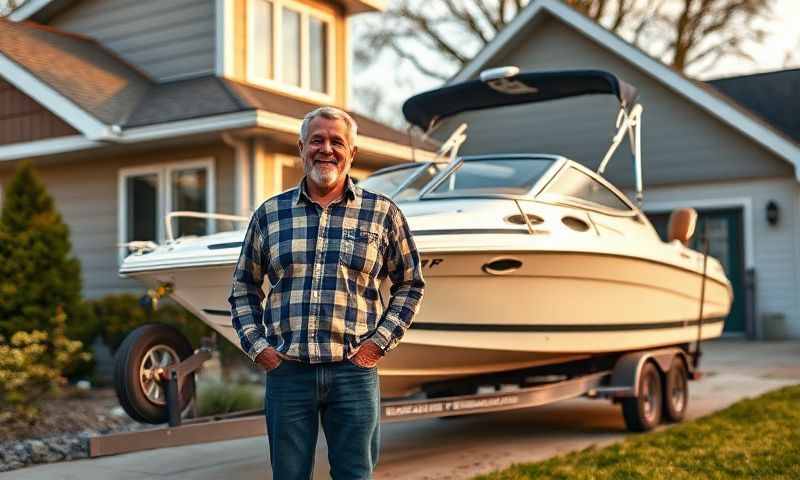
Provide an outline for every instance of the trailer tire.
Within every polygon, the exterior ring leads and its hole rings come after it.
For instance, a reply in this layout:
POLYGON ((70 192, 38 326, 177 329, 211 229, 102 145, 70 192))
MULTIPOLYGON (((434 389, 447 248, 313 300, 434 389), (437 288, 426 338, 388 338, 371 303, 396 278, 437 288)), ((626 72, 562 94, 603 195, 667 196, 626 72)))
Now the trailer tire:
POLYGON ((637 383, 638 387, 635 397, 622 398, 622 410, 626 428, 631 431, 638 432, 649 431, 658 425, 661 419, 662 409, 662 384, 661 375, 656 365, 651 361, 647 361, 640 370, 637 383))
POLYGON ((689 397, 688 392, 688 371, 685 362, 681 357, 676 355, 671 362, 670 368, 664 378, 663 393, 663 409, 664 419, 669 422, 680 422, 684 417, 687 410, 689 397))
MULTIPOLYGON (((154 380, 144 378, 142 372, 147 372, 156 366, 155 361, 161 367, 182 361, 193 354, 193 347, 183 334, 173 327, 162 324, 147 324, 139 327, 128 335, 118 349, 115 356, 114 379, 114 387, 121 406, 132 419, 144 423, 159 424, 168 421, 168 409, 166 403, 165 389, 154 380)), ((185 380, 178 396, 180 400, 179 408, 182 412, 193 398, 195 387, 194 376, 190 375, 185 380)))

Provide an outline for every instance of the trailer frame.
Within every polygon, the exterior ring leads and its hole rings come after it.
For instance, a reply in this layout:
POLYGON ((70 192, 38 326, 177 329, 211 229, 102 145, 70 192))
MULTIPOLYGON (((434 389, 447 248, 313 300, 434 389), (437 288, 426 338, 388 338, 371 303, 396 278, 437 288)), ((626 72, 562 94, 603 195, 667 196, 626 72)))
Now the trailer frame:
MULTIPOLYGON (((387 400, 381 402, 381 423, 388 423, 504 411, 540 406, 577 397, 602 398, 619 402, 636 398, 640 390, 640 376, 645 364, 652 362, 664 376, 675 358, 680 358, 685 364, 691 380, 699 378, 699 374, 694 368, 687 348, 668 347, 624 353, 614 359, 612 368, 604 368, 550 381, 544 376, 544 382, 536 385, 474 394, 446 396, 435 398, 387 400)), ((164 370, 162 377, 168 394, 167 407, 171 413, 169 424, 142 430, 101 435, 89 438, 89 457, 96 457, 155 449, 266 435, 266 420, 262 409, 191 419, 181 419, 177 405, 177 386, 182 377, 194 374, 210 356, 207 350, 201 349, 187 359, 164 370)), ((479 381, 486 387, 491 386, 492 380, 502 381, 509 378, 507 372, 493 376, 482 376, 479 381)))

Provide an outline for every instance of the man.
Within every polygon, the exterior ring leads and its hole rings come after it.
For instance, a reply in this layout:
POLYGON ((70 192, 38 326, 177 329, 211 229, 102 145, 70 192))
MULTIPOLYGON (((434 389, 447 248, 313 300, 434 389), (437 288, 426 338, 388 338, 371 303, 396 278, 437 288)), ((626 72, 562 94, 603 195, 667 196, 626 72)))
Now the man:
POLYGON ((404 216, 389 198, 360 189, 347 176, 356 153, 356 124, 347 113, 329 106, 310 111, 302 123, 298 146, 306 175, 299 185, 264 202, 252 216, 234 276, 231 296, 232 320, 244 351, 267 371, 266 412, 270 458, 274 479, 310 479, 320 419, 327 440, 332 478, 346 480, 370 478, 378 457, 380 398, 376 366, 384 354, 397 345, 419 307, 424 287, 419 257, 404 216), (392 282, 391 296, 384 310, 378 287, 387 275, 392 282), (264 310, 262 283, 265 278, 269 281, 269 292, 264 310))

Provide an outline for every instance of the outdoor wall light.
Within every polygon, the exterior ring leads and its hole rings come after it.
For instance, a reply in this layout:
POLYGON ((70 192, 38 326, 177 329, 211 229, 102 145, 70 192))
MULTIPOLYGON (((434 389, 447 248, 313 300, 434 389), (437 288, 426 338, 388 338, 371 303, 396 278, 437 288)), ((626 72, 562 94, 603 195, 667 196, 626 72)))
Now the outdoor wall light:
POLYGON ((775 201, 771 200, 766 204, 766 218, 769 225, 773 226, 777 225, 779 218, 779 206, 775 201))

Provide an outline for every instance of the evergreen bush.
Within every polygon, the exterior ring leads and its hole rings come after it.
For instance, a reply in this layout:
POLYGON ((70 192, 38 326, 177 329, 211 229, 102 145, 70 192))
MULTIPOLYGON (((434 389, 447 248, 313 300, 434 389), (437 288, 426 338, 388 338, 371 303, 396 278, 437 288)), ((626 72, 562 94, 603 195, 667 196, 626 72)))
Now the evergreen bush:
MULTIPOLYGON (((63 312, 69 320, 66 330, 66 337, 78 338, 87 318, 87 311, 81 296, 82 284, 80 262, 73 256, 68 227, 63 221, 44 185, 35 173, 29 162, 23 162, 6 187, 2 210, 0 214, 0 334, 9 340, 15 333, 36 331, 51 332, 58 312, 63 312)), ((64 367, 70 369, 62 373, 72 377, 91 371, 94 362, 85 355, 82 361, 64 367)), ((88 342, 83 339, 85 348, 89 348, 88 342)))
POLYGON ((0 299, 0 333, 8 339, 17 331, 50 330, 58 308, 62 309, 71 322, 81 322, 86 309, 81 305, 81 274, 79 261, 72 255, 68 229, 55 207, 52 199, 28 162, 20 166, 6 188, 0 220, 0 299))

